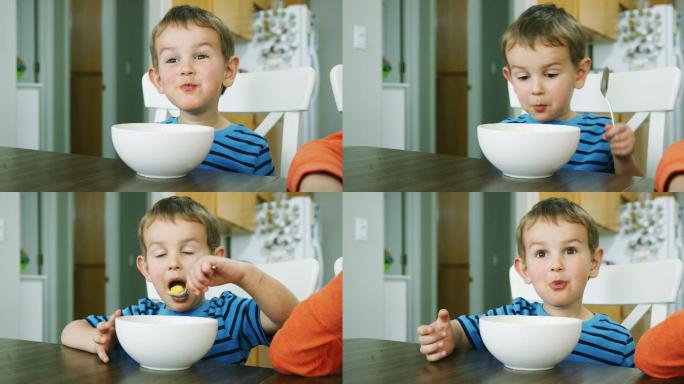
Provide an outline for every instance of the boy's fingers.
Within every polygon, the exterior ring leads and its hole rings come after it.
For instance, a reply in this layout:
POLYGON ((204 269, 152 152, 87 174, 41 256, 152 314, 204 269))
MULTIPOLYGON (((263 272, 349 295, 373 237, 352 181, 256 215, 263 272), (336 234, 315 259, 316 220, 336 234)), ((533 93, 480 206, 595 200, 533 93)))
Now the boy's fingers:
POLYGON ((438 312, 438 316, 439 320, 444 321, 448 321, 450 320, 449 313, 446 309, 442 309, 438 312))
POLYGON ((422 325, 417 328, 417 334, 420 336, 429 334, 429 326, 427 325, 422 325))
POLYGON ((432 354, 426 355, 428 361, 436 361, 441 359, 445 357, 446 355, 446 351, 439 351, 432 354))
POLYGON ((437 334, 431 334, 427 335, 419 336, 419 344, 424 345, 429 345, 439 341, 443 339, 444 338, 437 334))
POLYGON ((420 350, 421 353, 427 355, 433 354, 437 352, 443 348, 443 342, 437 342, 433 343, 424 345, 421 345, 420 350))
POLYGON ((107 354, 104 352, 104 348, 98 348, 97 353, 102 362, 107 363, 108 363, 109 359, 107 354))

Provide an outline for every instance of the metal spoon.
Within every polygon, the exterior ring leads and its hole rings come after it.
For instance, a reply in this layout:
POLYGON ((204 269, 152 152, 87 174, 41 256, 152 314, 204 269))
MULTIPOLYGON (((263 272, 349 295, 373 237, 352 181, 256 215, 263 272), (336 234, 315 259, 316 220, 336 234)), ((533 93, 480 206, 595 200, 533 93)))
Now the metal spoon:
POLYGON ((603 71, 602 77, 601 80, 601 92, 608 106, 610 113, 613 127, 615 124, 614 117, 611 105, 607 97, 607 94, 609 82, 609 68, 605 67, 603 71))

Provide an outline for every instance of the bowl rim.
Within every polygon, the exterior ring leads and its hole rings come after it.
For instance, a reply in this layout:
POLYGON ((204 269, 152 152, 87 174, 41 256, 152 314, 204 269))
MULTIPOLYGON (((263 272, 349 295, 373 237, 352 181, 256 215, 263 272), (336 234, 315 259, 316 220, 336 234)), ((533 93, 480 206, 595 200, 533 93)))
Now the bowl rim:
POLYGON ((487 123, 478 125, 477 130, 501 131, 512 134, 529 134, 531 131, 524 131, 517 129, 512 129, 503 127, 500 125, 506 125, 517 126, 521 128, 555 128, 553 129, 546 129, 532 132, 532 133, 545 135, 572 132, 581 132, 580 128, 574 125, 554 124, 532 123, 487 123))
POLYGON ((483 321, 491 323, 501 324, 505 324, 513 326, 529 326, 531 325, 544 327, 561 325, 576 324, 580 324, 584 321, 575 317, 555 316, 546 315, 548 316, 511 315, 493 315, 491 316, 484 316, 479 319, 479 321, 483 321), (535 321, 531 319, 541 319, 539 318, 551 320, 552 321, 532 324, 523 322, 508 321, 506 320, 519 319, 530 319, 530 321, 535 321))
POLYGON ((115 124, 111 126, 112 131, 116 130, 118 131, 135 132, 141 134, 156 134, 161 132, 159 131, 151 130, 152 126, 158 125, 162 128, 168 128, 162 133, 168 133, 169 129, 179 132, 185 133, 206 132, 215 132, 214 128, 209 126, 196 124, 178 124, 148 123, 126 123, 122 124, 115 124))
POLYGON ((214 324, 218 325, 217 319, 213 318, 193 316, 156 315, 127 315, 125 316, 120 316, 115 319, 115 322, 121 321, 130 324, 135 324, 143 326, 152 326, 156 327, 163 326, 188 326, 207 325, 214 324), (170 319, 176 319, 181 321, 175 322, 173 321, 165 322, 170 319), (161 318, 165 318, 161 321, 147 321, 152 319, 156 320, 161 318))

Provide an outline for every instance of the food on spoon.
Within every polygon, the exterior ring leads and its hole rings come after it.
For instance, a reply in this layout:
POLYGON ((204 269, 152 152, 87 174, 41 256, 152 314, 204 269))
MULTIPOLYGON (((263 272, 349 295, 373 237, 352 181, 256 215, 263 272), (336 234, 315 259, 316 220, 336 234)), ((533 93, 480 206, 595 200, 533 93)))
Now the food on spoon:
POLYGON ((181 297, 187 294, 187 290, 183 285, 179 284, 175 284, 169 289, 168 293, 172 296, 181 297))

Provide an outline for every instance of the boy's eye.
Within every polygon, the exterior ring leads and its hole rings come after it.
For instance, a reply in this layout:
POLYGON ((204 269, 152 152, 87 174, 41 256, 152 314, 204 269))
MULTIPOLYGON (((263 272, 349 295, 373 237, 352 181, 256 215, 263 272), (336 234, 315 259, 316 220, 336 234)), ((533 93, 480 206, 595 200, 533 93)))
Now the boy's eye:
POLYGON ((158 253, 153 255, 155 256, 153 257, 157 258, 162 257, 166 255, 166 253, 158 253))
POLYGON ((516 78, 520 81, 524 81, 528 79, 530 77, 526 75, 521 75, 523 76, 519 76, 516 78))
POLYGON ((559 73, 548 73, 547 72, 546 77, 550 78, 554 78, 559 75, 557 74, 559 73))
POLYGON ((175 58, 170 58, 165 61, 165 62, 169 64, 172 64, 177 62, 177 59, 175 58))
POLYGON ((196 59, 201 60, 209 58, 209 56, 204 54, 200 54, 196 56, 196 59))
POLYGON ((546 256, 546 251, 544 250, 539 250, 534 252, 534 256, 538 258, 542 258, 546 256))
POLYGON ((577 253, 577 249, 573 247, 569 247, 571 248, 567 248, 566 251, 567 254, 572 255, 577 253))

